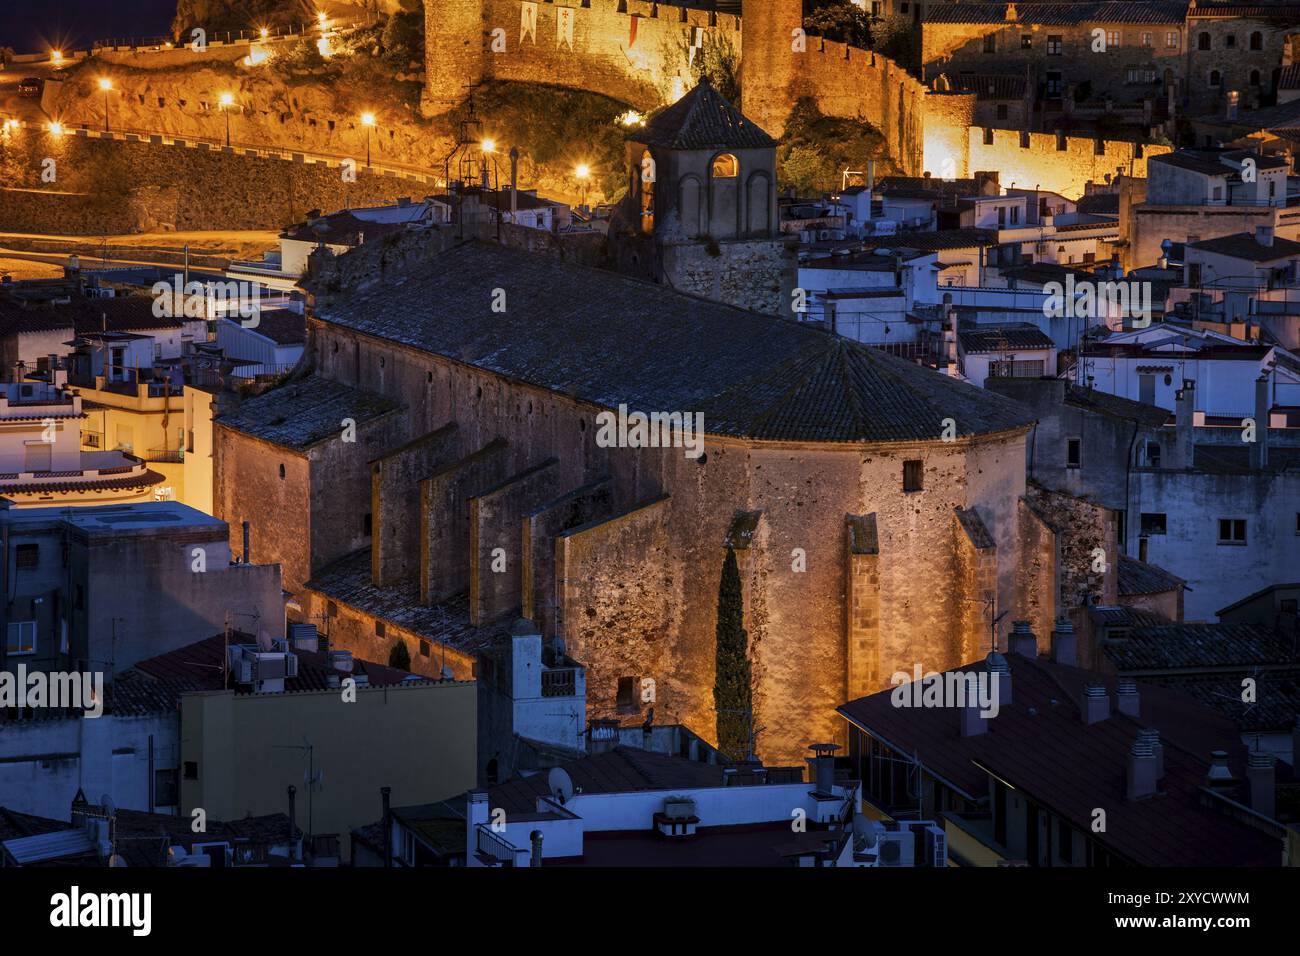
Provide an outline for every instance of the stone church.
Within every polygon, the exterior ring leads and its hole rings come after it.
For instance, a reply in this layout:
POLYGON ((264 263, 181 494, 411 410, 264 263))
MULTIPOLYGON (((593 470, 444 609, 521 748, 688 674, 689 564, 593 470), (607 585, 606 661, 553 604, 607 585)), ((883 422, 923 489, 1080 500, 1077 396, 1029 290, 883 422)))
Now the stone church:
MULTIPOLYGON (((739 557, 753 666, 756 749, 765 760, 797 762, 808 741, 839 736, 838 704, 885 687, 896 671, 939 670, 981 657, 1013 617, 1030 618, 1045 642, 1057 608, 1056 531, 1026 500, 1026 438, 1031 424, 1020 404, 830 333, 682 289, 681 273, 637 278, 493 241, 459 238, 453 228, 430 228, 367 244, 325 266, 310 282, 309 353, 300 374, 218 420, 214 445, 216 512, 236 530, 247 521, 254 559, 281 562, 293 619, 316 622, 331 644, 382 661, 397 640, 407 643, 415 671, 472 677, 476 655, 522 614, 588 669, 588 716, 678 722, 712 739, 716 603, 726 550, 739 557), (611 442, 599 422, 609 415, 702 416, 703 454, 692 454, 675 442, 611 442)), ((635 187, 623 212, 627 238, 663 258, 663 248, 773 244, 772 142, 706 85, 629 135, 628 174, 635 187)))

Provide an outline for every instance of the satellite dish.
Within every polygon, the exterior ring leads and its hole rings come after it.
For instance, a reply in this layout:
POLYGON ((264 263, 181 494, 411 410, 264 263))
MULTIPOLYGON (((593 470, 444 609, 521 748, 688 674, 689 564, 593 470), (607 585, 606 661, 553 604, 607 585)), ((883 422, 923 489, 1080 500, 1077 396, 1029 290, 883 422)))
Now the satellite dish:
POLYGON ((853 831, 855 842, 866 848, 874 847, 877 842, 877 833, 876 828, 872 820, 859 812, 854 814, 853 823, 853 831))
POLYGON ((568 773, 561 766, 550 769, 548 776, 548 786, 554 798, 562 805, 567 804, 574 794, 574 785, 568 773))

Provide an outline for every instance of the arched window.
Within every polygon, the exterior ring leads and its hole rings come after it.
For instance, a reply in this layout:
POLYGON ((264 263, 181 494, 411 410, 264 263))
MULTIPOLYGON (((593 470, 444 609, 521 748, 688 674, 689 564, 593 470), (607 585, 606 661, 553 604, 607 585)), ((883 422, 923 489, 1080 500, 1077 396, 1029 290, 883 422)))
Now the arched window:
POLYGON ((1198 50, 1207 50, 1211 49, 1211 38, 1209 32, 1203 32, 1198 35, 1198 50))
POLYGON ((739 165, 738 160, 733 154, 725 153, 719 155, 713 160, 712 171, 713 178, 736 178, 739 174, 739 165))
POLYGON ((653 157, 647 149, 643 154, 641 161, 640 190, 641 202, 641 229, 644 234, 652 234, 654 227, 654 207, 656 172, 656 165, 653 157))
POLYGON ((1258 31, 1255 31, 1250 34, 1249 43, 1249 48, 1252 50, 1262 50, 1262 32, 1258 31))
POLYGON ((1216 70, 1210 71, 1209 80, 1209 85, 1212 87, 1220 87, 1222 84, 1222 80, 1220 72, 1216 70))

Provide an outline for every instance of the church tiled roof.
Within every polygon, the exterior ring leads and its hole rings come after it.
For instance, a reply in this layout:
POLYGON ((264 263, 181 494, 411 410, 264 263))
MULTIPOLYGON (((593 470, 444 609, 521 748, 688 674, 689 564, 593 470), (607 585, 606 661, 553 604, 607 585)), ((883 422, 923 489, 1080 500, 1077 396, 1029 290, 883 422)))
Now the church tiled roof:
POLYGON ((705 433, 757 439, 856 442, 940 439, 950 418, 961 436, 1026 427, 1030 418, 1020 404, 853 341, 791 320, 755 313, 678 293, 667 287, 483 241, 458 245, 400 277, 317 301, 316 318, 368 335, 412 347, 601 406, 647 412, 702 412, 705 433), (496 289, 507 292, 505 312, 493 311, 496 289))
POLYGON ((628 138, 647 145, 679 150, 718 149, 774 148, 777 142, 753 122, 747 119, 704 78, 697 86, 674 104, 665 108, 648 119, 645 126, 629 133, 628 138))

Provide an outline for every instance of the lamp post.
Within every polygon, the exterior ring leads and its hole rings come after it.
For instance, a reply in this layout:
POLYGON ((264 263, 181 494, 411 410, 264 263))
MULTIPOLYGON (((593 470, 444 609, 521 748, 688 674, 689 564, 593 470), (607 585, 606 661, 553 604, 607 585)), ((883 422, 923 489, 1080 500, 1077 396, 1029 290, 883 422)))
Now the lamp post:
POLYGON ((587 195, 588 181, 590 174, 590 170, 588 164, 579 164, 576 168, 575 173, 581 184, 581 206, 585 208, 587 200, 587 195))
POLYGON ((375 125, 375 115, 371 112, 364 112, 361 117, 361 122, 366 131, 366 166, 368 170, 371 166, 371 156, 370 133, 371 128, 375 125))
POLYGON ((99 87, 104 93, 105 106, 104 113, 104 128, 105 132, 109 132, 109 93, 114 89, 111 81, 107 76, 99 79, 98 83, 99 87))
POLYGON ((222 111, 225 115, 226 139, 225 144, 227 148, 231 148, 230 118, 229 109, 234 104, 234 98, 232 94, 228 92, 220 93, 219 100, 219 104, 222 111))
POLYGON ((491 157, 495 181, 493 185, 493 204, 495 211, 497 238, 500 239, 501 225, 503 214, 501 189, 494 140, 486 137, 481 143, 481 149, 485 157, 484 168, 484 179, 487 179, 487 172, 486 157, 491 157))

